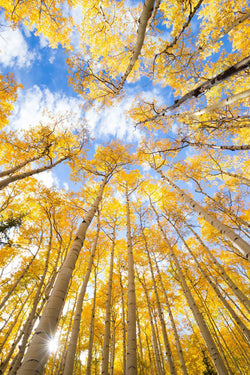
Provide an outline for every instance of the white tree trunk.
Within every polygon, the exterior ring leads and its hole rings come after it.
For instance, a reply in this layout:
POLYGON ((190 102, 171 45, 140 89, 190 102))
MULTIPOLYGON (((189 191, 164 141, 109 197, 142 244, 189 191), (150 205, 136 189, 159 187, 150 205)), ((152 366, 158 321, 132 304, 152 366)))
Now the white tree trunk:
POLYGON ((112 292, 113 270, 114 255, 115 243, 115 235, 116 237, 115 229, 115 225, 114 223, 113 234, 111 252, 110 261, 109 278, 108 283, 108 287, 106 305, 105 329, 104 336, 103 348, 102 359, 102 367, 101 374, 108 375, 109 371, 109 348, 110 334, 111 312, 111 300, 112 292))
POLYGON ((100 186, 99 192, 95 200, 90 209, 87 213, 85 218, 79 227, 70 250, 60 270, 52 292, 43 312, 38 326, 31 341, 23 362, 18 372, 18 375, 41 375, 50 353, 48 344, 54 336, 65 300, 69 284, 72 274, 86 235, 87 230, 97 210, 99 204, 101 200, 104 188, 107 182, 107 178, 105 178, 100 186))
POLYGON ((218 102, 206 107, 203 109, 192 114, 198 116, 202 114, 210 112, 216 109, 221 108, 227 105, 229 105, 237 101, 241 100, 250 96, 250 89, 247 90, 231 96, 218 102))
POLYGON ((219 352, 214 341, 206 323, 193 297, 185 279, 185 277, 181 269, 181 267, 177 258, 170 243, 167 238, 165 233, 162 227, 158 221, 159 230, 160 228, 164 239, 169 249, 170 255, 173 260, 180 278, 182 288, 187 301, 196 321, 207 347, 214 364, 219 375, 228 375, 228 372, 219 352))
POLYGON ((210 250, 209 249, 198 235, 188 223, 187 222, 185 223, 201 244, 207 254, 210 258, 212 262, 212 263, 216 265, 220 271, 222 277, 229 286, 235 295, 248 311, 250 314, 250 301, 239 288, 235 284, 231 278, 229 277, 224 268, 217 260, 210 250))
POLYGON ((126 199, 127 221, 127 239, 128 261, 128 303, 127 338, 127 352, 126 371, 126 375, 137 375, 137 367, 136 328, 136 298, 135 293, 134 270, 134 261, 132 244, 131 231, 130 217, 129 196, 128 189, 126 186, 126 199))
POLYGON ((142 227, 142 222, 141 225, 141 230, 144 240, 145 247, 147 254, 148 259, 151 273, 152 280, 153 282, 155 295, 156 297, 156 301, 157 307, 162 329, 162 331, 164 342, 166 354, 168 361, 170 373, 172 375, 176 375, 176 371, 175 367, 172 353, 167 333, 166 326, 163 314, 162 308, 160 303, 159 296, 157 291, 157 287, 154 274, 152 263, 147 243, 146 237, 144 231, 142 227))
POLYGON ((73 372, 75 360, 75 355, 80 326, 82 311, 82 306, 87 286, 91 272, 95 253, 97 245, 99 235, 100 227, 99 212, 98 215, 97 229, 90 257, 87 270, 85 276, 84 280, 81 287, 77 302, 70 339, 67 351, 63 375, 71 375, 73 372))
POLYGON ((38 174, 47 170, 49 170, 69 158, 67 157, 63 157, 57 161, 46 166, 40 167, 42 168, 37 168, 30 171, 24 172, 20 174, 14 175, 5 179, 0 182, 0 190, 4 189, 6 187, 11 183, 17 181, 31 176, 35 174, 38 174))
POLYGON ((168 182, 178 193, 184 200, 187 203, 200 215, 211 225, 221 233, 225 237, 230 240, 235 247, 246 259, 250 258, 250 245, 238 235, 229 227, 222 223, 211 214, 209 213, 194 200, 170 180, 168 177, 164 176, 161 170, 158 171, 162 178, 168 182))

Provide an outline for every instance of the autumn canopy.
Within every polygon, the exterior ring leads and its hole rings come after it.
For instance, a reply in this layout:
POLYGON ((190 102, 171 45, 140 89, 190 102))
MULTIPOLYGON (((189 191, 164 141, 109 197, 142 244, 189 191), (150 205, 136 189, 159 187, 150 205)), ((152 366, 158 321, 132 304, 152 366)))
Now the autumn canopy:
POLYGON ((250 115, 250 10, 247 0, 115 0, 21 1, 1 0, 0 46, 0 276, 0 374, 16 375, 79 375, 83 374, 128 375, 218 375, 250 374, 250 291, 249 287, 250 229, 249 193, 250 189, 250 115))

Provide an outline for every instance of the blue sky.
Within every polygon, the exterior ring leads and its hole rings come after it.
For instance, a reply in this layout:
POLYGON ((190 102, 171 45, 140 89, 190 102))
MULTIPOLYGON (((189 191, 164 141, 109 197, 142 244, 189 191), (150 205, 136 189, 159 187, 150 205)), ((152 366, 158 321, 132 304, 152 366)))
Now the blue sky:
MULTIPOLYGON (((126 95, 119 103, 115 101, 112 107, 107 107, 98 112, 97 103, 86 112, 80 106, 84 104, 83 99, 75 93, 72 87, 68 85, 66 57, 65 50, 59 45, 57 49, 50 48, 47 39, 42 36, 36 36, 22 24, 20 28, 12 29, 4 18, 3 12, 0 17, 1 30, 0 45, 0 73, 5 74, 12 72, 16 80, 24 86, 19 91, 17 101, 14 106, 14 110, 10 120, 11 127, 15 129, 26 129, 37 124, 41 121, 46 121, 47 117, 43 112, 47 110, 54 114, 62 114, 69 111, 76 122, 82 115, 87 121, 91 136, 96 140, 91 143, 91 154, 97 144, 102 144, 112 139, 117 138, 129 143, 138 143, 143 135, 140 130, 135 128, 134 124, 125 113, 130 107, 137 92, 143 92, 144 96, 149 100, 157 96, 159 103, 169 101, 172 94, 165 88, 165 94, 159 86, 154 86, 145 78, 134 84, 127 84, 126 95)), ((61 187, 67 187, 69 183, 69 169, 61 165, 52 170, 36 176, 50 187, 54 183, 61 187)), ((77 37, 73 35, 75 45, 77 49, 77 37)))
MULTIPOLYGON (((35 35, 23 25, 19 28, 11 29, 1 13, 0 20, 1 27, 0 48, 0 73, 5 74, 12 71, 17 81, 23 85, 24 89, 20 89, 14 111, 10 121, 12 127, 16 129, 26 129, 37 124, 41 121, 46 121, 47 117, 42 111, 47 110, 54 114, 62 114, 69 111, 75 123, 81 116, 87 120, 90 134, 95 140, 91 142, 91 153, 95 150, 96 145, 104 143, 111 139, 118 138, 126 142, 136 143, 140 141, 142 133, 126 115, 137 93, 141 92, 146 100, 150 102, 153 98, 158 105, 164 104, 166 106, 174 102, 173 91, 168 87, 162 88, 159 84, 154 86, 148 79, 142 78, 134 84, 126 84, 126 94, 120 102, 114 100, 113 107, 106 107, 99 111, 97 103, 84 113, 80 105, 84 104, 83 99, 74 92, 73 88, 68 85, 67 74, 66 53, 60 45, 56 49, 50 48, 48 42, 45 37, 35 35)), ((61 186, 69 181, 65 167, 60 166, 55 169, 37 177, 47 179, 47 184, 57 183, 61 186)), ((162 31, 164 38, 169 39, 169 31, 162 24, 162 31)), ((75 32, 72 38, 75 50, 78 48, 78 38, 75 32)), ((192 21, 194 31, 199 27, 197 18, 192 21)), ((193 154, 193 149, 183 150, 182 155, 193 154)), ((74 17, 80 22, 81 16, 74 9, 74 17)), ((226 48, 230 47, 225 36, 226 48)), ((212 60, 217 56, 212 56, 212 60)))
MULTIPOLYGON (((76 121, 83 116, 87 119, 91 135, 96 141, 91 143, 93 148, 97 145, 116 137, 129 142, 137 142, 141 135, 139 130, 135 130, 134 125, 129 119, 124 116, 124 112, 129 108, 134 96, 134 88, 119 105, 109 108, 104 109, 100 115, 94 106, 84 113, 80 106, 83 104, 83 99, 74 92, 73 88, 68 85, 67 74, 67 65, 65 61, 65 52, 61 46, 56 49, 50 48, 46 39, 42 36, 36 36, 24 26, 18 29, 12 30, 4 19, 3 13, 0 18, 1 29, 0 48, 0 71, 2 75, 13 71, 16 80, 23 85, 24 88, 19 90, 18 99, 15 104, 13 113, 10 119, 11 127, 15 129, 26 129, 37 124, 42 120, 47 121, 42 111, 47 110, 54 114, 70 112, 76 121)), ((68 183, 68 173, 65 173, 65 167, 60 166, 52 171, 46 172, 39 176, 48 186, 54 182, 63 187, 63 180, 68 183)))

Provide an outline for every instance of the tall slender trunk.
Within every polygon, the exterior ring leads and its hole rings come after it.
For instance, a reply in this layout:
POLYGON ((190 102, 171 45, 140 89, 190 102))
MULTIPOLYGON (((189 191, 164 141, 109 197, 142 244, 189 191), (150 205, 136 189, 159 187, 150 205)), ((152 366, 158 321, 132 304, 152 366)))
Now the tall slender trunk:
POLYGON ((180 362, 183 375, 188 375, 188 374, 183 354, 183 352, 180 341, 179 337, 175 323, 171 309, 171 308, 167 294, 165 289, 163 283, 161 275, 158 264, 154 256, 154 260, 156 267, 160 283, 163 293, 165 300, 166 305, 171 324, 174 334, 176 346, 180 362))
MULTIPOLYGON (((57 364, 56 368, 55 375, 59 375, 63 374, 64 369, 65 365, 66 358, 67 352, 67 347, 71 331, 72 331, 72 326, 75 310, 78 299, 77 292, 76 294, 73 307, 72 306, 72 311, 70 316, 70 320, 67 329, 67 333, 64 341, 64 345, 62 350, 60 362, 57 364)), ((62 326, 63 328, 64 323, 64 321, 62 326)))
POLYGON ((122 279, 121 271, 119 268, 119 279, 121 290, 121 299, 122 307, 121 305, 122 311, 122 328, 123 336, 122 334, 123 348, 123 375, 126 375, 126 329, 125 312, 124 293, 122 279))
POLYGON ((134 262, 131 233, 130 214, 129 197, 128 188, 126 185, 126 209, 127 231, 127 239, 128 261, 128 309, 127 332, 127 358, 126 375, 137 375, 137 364, 136 341, 136 299, 135 292, 134 269, 134 262))
POLYGON ((139 349, 139 353, 140 353, 139 357, 140 373, 142 375, 144 374, 143 361, 143 352, 142 347, 141 332, 141 328, 139 315, 138 308, 136 310, 137 321, 138 335, 139 349))
POLYGON ((45 265, 44 268, 43 273, 41 276, 40 281, 37 288, 32 308, 29 314, 29 317, 26 323, 26 325, 24 329, 24 333, 21 345, 19 347, 19 351, 15 358, 9 371, 8 375, 15 375, 17 371, 20 366, 25 350, 28 340, 32 331, 34 320, 41 295, 41 292, 44 285, 44 281, 48 270, 49 262, 50 255, 52 247, 52 236, 53 238, 52 224, 50 220, 50 229, 48 249, 45 261, 45 265))
POLYGON ((91 315, 90 329, 89 338, 88 354, 86 371, 86 375, 91 375, 92 354, 93 350, 94 332, 95 313, 96 297, 97 285, 97 270, 95 270, 94 292, 93 303, 91 315))
POLYGON ((153 363, 152 359, 151 354, 150 348, 149 341, 147 334, 146 335, 146 340, 148 352, 149 360, 150 367, 150 371, 151 375, 153 375, 154 374, 153 363))
POLYGON ((20 276, 18 277, 8 292, 3 299, 0 304, 0 310, 2 309, 19 283, 23 278, 30 267, 31 266, 39 251, 42 243, 43 237, 43 232, 40 237, 40 239, 37 251, 36 252, 31 259, 24 269, 20 276))
POLYGON ((193 199, 182 190, 167 177, 163 174, 161 170, 158 170, 159 174, 161 175, 162 179, 166 180, 178 193, 184 200, 187 203, 199 214, 211 225, 216 229, 224 236, 232 242, 232 243, 240 252, 248 260, 250 253, 250 245, 245 241, 230 228, 222 223, 211 214, 209 213, 202 207, 193 199))
POLYGON ((107 297, 106 304, 105 328, 104 337, 103 347, 102 360, 102 367, 101 374, 103 374, 108 375, 109 371, 109 350, 110 332, 110 328, 111 308, 112 286, 113 276, 113 272, 114 252, 115 248, 116 232, 116 224, 114 223, 112 239, 111 253, 110 258, 109 276, 108 283, 107 297))
POLYGON ((67 157, 63 157, 57 161, 46 166, 45 166, 31 170, 32 171, 27 171, 17 175, 14 175, 5 179, 0 182, 0 190, 4 189, 6 187, 11 183, 17 181, 18 181, 31 176, 35 174, 38 174, 47 170, 49 170, 69 158, 67 157))
POLYGON ((222 100, 221 101, 208 106, 197 112, 193 113, 193 115, 199 115, 210 112, 216 109, 220 108, 224 106, 229 105, 237 101, 241 100, 250 96, 250 89, 246 90, 237 94, 235 94, 222 100))
POLYGON ((242 359, 243 357, 248 367, 250 368, 250 359, 247 352, 246 351, 246 344, 245 347, 241 344, 243 344, 242 340, 239 339, 230 325, 227 319, 222 311, 220 309, 220 314, 221 314, 224 320, 228 331, 234 338, 234 339, 237 343, 237 345, 240 349, 241 354, 240 354, 242 359))
POLYGON ((105 177, 101 183, 97 197, 87 213, 85 218, 79 227, 76 236, 58 275, 55 285, 43 312, 39 323, 26 354, 22 365, 18 372, 18 375, 37 375, 42 374, 44 366, 46 363, 49 355, 48 344, 51 338, 54 336, 61 313, 65 300, 69 282, 85 238, 87 230, 97 210, 99 204, 101 200, 104 188, 109 178, 105 177))
POLYGON ((11 335, 13 330, 22 314, 22 313, 26 314, 30 307, 29 300, 36 287, 36 285, 35 284, 32 288, 32 290, 27 292, 23 301, 22 300, 22 299, 19 300, 16 307, 17 310, 18 311, 15 311, 14 317, 11 324, 10 324, 8 329, 6 333, 1 339, 0 349, 0 353, 11 335), (26 310, 26 306, 26 302, 28 306, 26 310), (21 304, 20 303, 20 301, 22 301, 21 304), (19 309, 17 309, 18 306, 19 309))
POLYGON ((114 370, 115 352, 116 334, 116 318, 114 312, 112 315, 112 338, 111 342, 110 359, 110 375, 112 375, 114 374, 114 370))
MULTIPOLYGON (((211 313, 201 293, 196 287, 194 284, 192 286, 194 291, 197 295, 204 309, 204 314, 207 318, 209 323, 208 326, 210 329, 211 335, 213 335, 214 341, 218 348, 219 352, 220 352, 223 359, 224 359, 224 363, 227 368, 228 373, 231 375, 233 375, 233 374, 228 362, 228 359, 225 353, 225 349, 221 342, 222 341, 226 348, 227 350, 228 348, 224 338, 220 333, 219 327, 217 326, 211 313)), ((231 356, 231 353, 229 349, 228 351, 231 356)))
MULTIPOLYGON (((199 188, 199 191, 215 204, 219 209, 221 211, 227 215, 230 219, 231 220, 239 226, 240 224, 245 226, 248 228, 250 228, 250 223, 244 220, 236 214, 231 210, 227 209, 221 202, 219 202, 215 199, 205 192, 204 192, 199 183, 196 179, 192 178, 195 181, 199 188)), ((244 231, 244 232, 246 235, 248 234, 244 231)))
POLYGON ((233 76, 239 73, 244 70, 249 68, 250 64, 250 56, 248 56, 243 59, 237 63, 229 67, 217 75, 207 80, 195 88, 191 90, 178 99, 175 100, 173 104, 161 110, 156 116, 150 117, 143 121, 140 121, 139 124, 144 124, 150 121, 153 121, 165 116, 170 111, 174 110, 179 107, 184 103, 193 98, 197 98, 205 92, 233 76))
POLYGON ((161 363, 158 346, 156 336, 155 329, 153 321, 152 312, 149 299, 147 288, 145 282, 145 278, 142 282, 138 274, 138 278, 144 290, 145 295, 146 297, 147 305, 149 316, 150 323, 152 335, 153 345, 155 357, 155 366, 157 371, 157 375, 163 375, 162 366, 161 368, 161 363))
POLYGON ((152 263, 149 251, 148 246, 147 240, 142 225, 142 221, 141 224, 141 231, 144 241, 145 248, 147 255, 148 260, 152 279, 154 288, 154 292, 156 297, 156 302, 159 316, 161 324, 162 331, 164 342, 166 354, 168 361, 169 368, 170 372, 171 375, 176 375, 176 371, 175 367, 172 353, 167 333, 166 326, 160 301, 157 289, 152 263))
POLYGON ((189 139, 186 139, 182 141, 183 147, 186 145, 195 146, 200 148, 204 147, 205 148, 217 149, 221 150, 238 151, 248 150, 250 149, 250 145, 249 144, 239 145, 220 145, 209 143, 198 142, 192 141, 194 142, 187 140, 189 139))
POLYGON ((122 77, 120 82, 118 86, 117 92, 119 92, 122 88, 127 78, 133 69, 134 66, 138 58, 142 48, 146 33, 147 27, 149 21, 154 8, 154 6, 155 0, 145 0, 144 3, 142 12, 139 20, 139 24, 137 33, 137 37, 135 45, 132 56, 124 74, 122 77))
POLYGON ((244 323, 235 312, 231 306, 227 301, 220 291, 216 284, 215 284, 207 273, 206 273, 197 260, 193 252, 185 240, 176 226, 176 225, 172 224, 176 231, 178 235, 184 244, 189 253, 194 260, 195 263, 197 267, 205 279, 211 286, 217 296, 221 301, 229 312, 236 323, 240 328, 249 344, 250 344, 250 332, 244 323))
POLYGON ((20 163, 14 167, 8 169, 0 172, 0 178, 1 178, 14 173, 22 168, 26 165, 33 162, 34 161, 38 160, 43 156, 41 155, 25 160, 25 161, 20 163))
POLYGON ((220 172, 223 176, 223 174, 238 179, 236 180, 240 180, 241 183, 244 184, 248 186, 250 186, 250 179, 249 179, 244 176, 234 173, 226 171, 220 170, 220 172))
POLYGON ((97 226, 96 233, 89 260, 87 269, 80 291, 77 302, 73 323, 70 338, 66 356, 64 369, 63 371, 63 375, 71 375, 73 372, 75 360, 75 354, 77 345, 77 341, 79 333, 81 319, 83 302, 85 295, 87 286, 91 272, 95 254, 99 235, 100 227, 100 223, 99 212, 98 210, 97 222, 97 226))
POLYGON ((209 257, 211 259, 212 263, 216 265, 220 271, 220 273, 222 277, 229 286, 235 295, 248 311, 250 314, 250 301, 239 288, 240 287, 237 287, 233 281, 226 272, 223 266, 219 263, 215 257, 199 236, 189 224, 185 221, 185 223, 189 229, 194 235, 198 241, 199 241, 206 253, 209 257))
POLYGON ((162 233, 164 239, 169 250, 171 258, 173 259, 176 268, 180 279, 182 288, 187 301, 198 325, 209 352, 215 366, 217 370, 219 375, 227 375, 228 372, 218 350, 212 336, 204 319, 194 299, 188 286, 184 275, 181 269, 181 267, 177 258, 170 243, 167 238, 165 233, 160 223, 159 219, 157 219, 158 226, 162 233))

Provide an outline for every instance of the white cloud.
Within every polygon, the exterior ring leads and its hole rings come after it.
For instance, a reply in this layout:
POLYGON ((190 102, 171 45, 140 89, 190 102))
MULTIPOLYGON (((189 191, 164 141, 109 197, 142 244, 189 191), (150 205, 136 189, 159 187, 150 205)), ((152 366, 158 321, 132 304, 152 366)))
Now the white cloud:
POLYGON ((97 106, 93 106, 91 109, 86 112, 85 116, 92 136, 98 140, 102 139, 105 140, 112 136, 128 142, 140 141, 141 137, 141 133, 139 129, 135 129, 134 124, 128 116, 126 116, 126 111, 130 108, 133 98, 129 96, 119 102, 114 103, 113 107, 107 107, 101 110, 102 111, 98 110, 97 106))
MULTIPOLYGON (((41 122, 47 123, 46 122, 50 121, 49 117, 52 113, 55 117, 60 116, 66 116, 70 113, 71 118, 68 124, 74 123, 76 125, 79 120, 82 116, 82 111, 78 104, 82 104, 82 100, 74 97, 68 97, 60 93, 53 93, 47 88, 41 88, 36 85, 25 91, 20 90, 18 100, 15 104, 13 114, 10 119, 11 126, 15 129, 28 129, 29 127, 37 125, 41 122)), ((67 125, 66 120, 64 125, 67 125)))
POLYGON ((63 187, 67 192, 69 189, 69 184, 66 182, 63 183, 63 187))
POLYGON ((34 60, 38 57, 34 52, 30 51, 23 35, 20 29, 16 29, 14 30, 9 27, 3 17, 0 17, 0 21, 2 30, 1 29, 0 46, 0 62, 4 67, 8 66, 11 67, 16 65, 20 68, 30 66, 34 60))
POLYGON ((39 43, 41 48, 44 48, 49 46, 49 42, 48 38, 44 36, 41 34, 39 36, 39 43))
POLYGON ((52 53, 50 59, 49 57, 49 61, 52 65, 54 61, 56 56, 55 57, 55 53, 52 53))
POLYGON ((50 188, 53 186, 59 187, 59 183, 57 178, 53 172, 51 171, 46 171, 33 176, 44 185, 48 188, 50 188))

